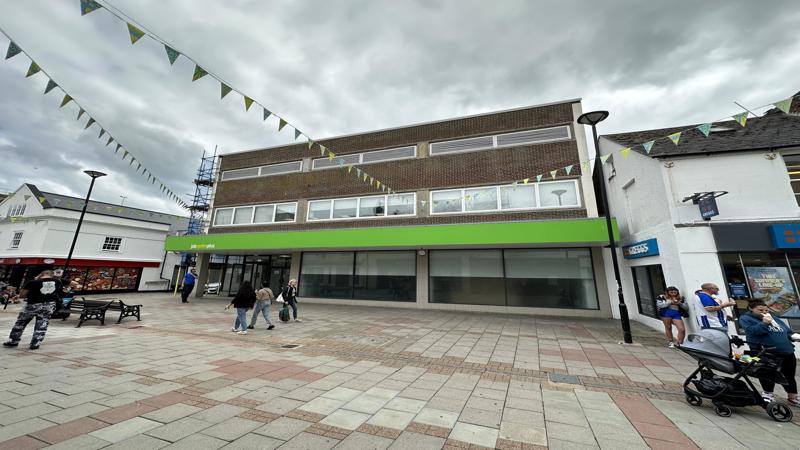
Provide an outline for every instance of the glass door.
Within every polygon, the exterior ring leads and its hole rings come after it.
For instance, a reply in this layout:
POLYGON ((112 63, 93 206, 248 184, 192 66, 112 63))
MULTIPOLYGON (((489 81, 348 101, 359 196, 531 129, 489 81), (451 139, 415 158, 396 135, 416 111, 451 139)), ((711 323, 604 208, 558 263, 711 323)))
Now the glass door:
POLYGON ((229 282, 227 288, 226 288, 229 296, 233 296, 237 293, 241 283, 243 280, 243 271, 244 264, 233 264, 228 266, 228 270, 230 274, 229 282))

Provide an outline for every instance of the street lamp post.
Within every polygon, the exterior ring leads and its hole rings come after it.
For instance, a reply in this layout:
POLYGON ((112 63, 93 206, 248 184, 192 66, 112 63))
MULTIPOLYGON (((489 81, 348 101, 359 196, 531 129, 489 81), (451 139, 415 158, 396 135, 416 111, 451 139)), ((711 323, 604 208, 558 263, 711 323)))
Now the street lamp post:
MULTIPOLYGON (((609 246, 611 253, 613 267, 617 289, 619 305, 618 304, 623 334, 624 343, 633 343, 628 312, 624 298, 614 235, 609 204, 603 171, 603 165, 601 161, 599 164, 600 184, 600 193, 605 211, 605 216, 608 234, 609 246)), ((595 111, 582 114, 577 120, 578 124, 588 125, 592 127, 593 138, 596 154, 599 155, 599 142, 596 129, 596 125, 607 118, 609 114, 608 111, 595 111)))
POLYGON ((94 184, 96 179, 107 174, 97 171, 87 170, 83 172, 91 177, 91 183, 85 199, 76 229, 63 270, 65 276, 71 261, 73 253, 77 240, 88 205, 94 184))

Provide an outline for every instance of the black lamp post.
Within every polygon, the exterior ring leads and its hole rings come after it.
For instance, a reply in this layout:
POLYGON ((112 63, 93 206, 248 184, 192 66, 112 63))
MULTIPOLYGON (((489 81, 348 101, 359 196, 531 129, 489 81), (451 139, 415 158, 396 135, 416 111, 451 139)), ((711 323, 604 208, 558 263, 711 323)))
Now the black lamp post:
POLYGON ((66 261, 63 269, 64 273, 63 276, 68 275, 66 273, 71 261, 73 253, 85 214, 95 181, 98 177, 106 176, 106 174, 98 171, 89 170, 85 170, 84 173, 91 177, 91 181, 89 189, 85 199, 79 220, 77 225, 66 261))
MULTIPOLYGON (((633 343, 628 312, 624 298, 616 249, 616 242, 614 236, 610 214, 610 210, 603 171, 603 165, 601 161, 599 166, 600 182, 600 193, 604 208, 609 242, 609 247, 611 251, 612 261, 617 289, 619 304, 618 305, 623 333, 623 338, 625 343, 633 343)), ((588 125, 592 127, 593 138, 596 154, 599 155, 599 142, 596 129, 596 125, 607 118, 609 114, 608 111, 593 111, 582 114, 577 120, 578 124, 588 125)))

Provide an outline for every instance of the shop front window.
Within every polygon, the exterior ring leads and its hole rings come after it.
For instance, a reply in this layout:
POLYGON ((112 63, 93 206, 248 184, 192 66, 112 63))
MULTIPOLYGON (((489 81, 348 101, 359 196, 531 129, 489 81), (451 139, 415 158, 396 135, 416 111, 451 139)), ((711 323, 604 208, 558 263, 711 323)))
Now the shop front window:
POLYGON ((140 268, 117 268, 111 288, 113 290, 133 290, 137 289, 140 272, 140 268))
POLYGON ((737 311, 741 314, 747 311, 747 303, 751 300, 760 300, 766 303, 774 314, 789 318, 800 318, 800 311, 795 283, 797 273, 800 269, 797 265, 791 264, 785 253, 773 252, 761 252, 757 253, 723 254, 720 258, 726 276, 728 295, 737 302, 737 311))
POLYGON ((302 257, 301 275, 299 288, 302 292, 302 296, 324 298, 352 298, 354 256, 354 252, 305 252, 302 257))
MULTIPOLYGON (((666 283, 661 265, 650 265, 633 267, 632 270, 639 314, 658 319, 658 313, 656 305, 656 298, 666 291, 666 283)), ((686 297, 688 293, 681 293, 686 297)))
POLYGON ((85 287, 83 290, 88 291, 103 291, 111 289, 115 270, 113 267, 90 267, 87 273, 85 287))
POLYGON ((505 306, 505 289, 503 273, 503 259, 501 250, 438 250, 430 252, 429 262, 430 270, 430 298, 432 303, 448 303, 505 306))
POLYGON ((590 251, 586 249, 560 249, 546 250, 504 250, 504 261, 508 306, 540 307, 578 309, 598 309, 598 303, 594 280, 594 275, 590 251))
POLYGON ((361 299, 399 301, 416 301, 416 257, 415 252, 388 251, 386 252, 356 252, 354 288, 354 298, 361 299))

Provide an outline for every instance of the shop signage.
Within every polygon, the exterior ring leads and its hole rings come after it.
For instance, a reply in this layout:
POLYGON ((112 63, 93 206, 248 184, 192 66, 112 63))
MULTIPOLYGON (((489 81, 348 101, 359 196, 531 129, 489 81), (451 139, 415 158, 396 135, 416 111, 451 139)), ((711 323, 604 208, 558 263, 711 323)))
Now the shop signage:
POLYGON ((646 240, 634 243, 623 247, 623 255, 625 259, 633 259, 659 255, 659 250, 656 238, 646 240))
POLYGON ((747 287, 745 283, 729 283, 731 297, 739 298, 740 297, 748 297, 747 287))
POLYGON ((705 197, 698 200, 698 204, 701 216, 703 220, 709 220, 713 217, 719 215, 719 212, 715 198, 716 197, 705 197))
POLYGON ((800 248, 800 224, 774 224, 769 226, 769 231, 775 248, 800 248))
POLYGON ((745 267, 749 285, 752 293, 752 298, 764 301, 770 309, 780 316, 785 316, 796 317, 798 314, 798 298, 793 286, 788 268, 784 267, 745 267))

